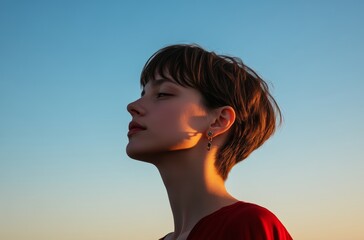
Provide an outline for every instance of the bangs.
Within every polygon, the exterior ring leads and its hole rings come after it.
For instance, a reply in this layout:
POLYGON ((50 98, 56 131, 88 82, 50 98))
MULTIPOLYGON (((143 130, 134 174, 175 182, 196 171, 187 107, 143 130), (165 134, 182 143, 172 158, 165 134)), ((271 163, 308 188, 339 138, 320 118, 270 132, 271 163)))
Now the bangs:
POLYGON ((201 48, 195 45, 193 47, 195 50, 191 50, 191 44, 188 48, 186 44, 186 47, 176 46, 170 46, 162 49, 157 52, 150 57, 146 63, 142 71, 140 81, 141 86, 143 87, 151 80, 155 80, 157 76, 159 76, 165 79, 169 79, 174 81, 178 84, 184 87, 188 87, 197 88, 199 77, 195 73, 198 66, 194 66, 201 61, 196 61, 196 49, 200 49, 201 48))

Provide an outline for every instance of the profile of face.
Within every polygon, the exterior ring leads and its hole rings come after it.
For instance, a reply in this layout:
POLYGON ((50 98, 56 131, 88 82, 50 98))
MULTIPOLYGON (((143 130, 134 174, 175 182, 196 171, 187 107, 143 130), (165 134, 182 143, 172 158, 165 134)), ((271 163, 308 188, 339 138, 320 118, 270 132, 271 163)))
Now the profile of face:
POLYGON ((209 127, 209 113, 203 103, 201 94, 196 89, 184 87, 178 84, 172 79, 166 79, 157 75, 155 79, 151 79, 144 87, 141 97, 127 106, 127 110, 132 115, 132 120, 129 125, 128 139, 129 139, 126 149, 128 156, 134 159, 151 162, 158 156, 159 157, 178 151, 191 149, 195 147, 205 135, 209 127))

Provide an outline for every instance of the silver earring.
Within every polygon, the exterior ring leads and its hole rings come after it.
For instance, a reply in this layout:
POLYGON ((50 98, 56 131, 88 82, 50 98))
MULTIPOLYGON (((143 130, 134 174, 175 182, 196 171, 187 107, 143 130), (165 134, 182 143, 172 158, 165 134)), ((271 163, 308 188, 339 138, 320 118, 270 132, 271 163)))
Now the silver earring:
POLYGON ((210 151, 213 138, 212 136, 213 134, 210 130, 207 134, 208 139, 207 150, 210 151))

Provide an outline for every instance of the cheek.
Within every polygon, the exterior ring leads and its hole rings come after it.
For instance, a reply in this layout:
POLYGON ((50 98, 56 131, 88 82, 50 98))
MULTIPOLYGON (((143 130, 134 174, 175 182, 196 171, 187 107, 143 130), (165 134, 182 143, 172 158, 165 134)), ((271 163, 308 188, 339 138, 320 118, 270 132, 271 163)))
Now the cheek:
POLYGON ((190 139, 196 136, 200 136, 206 130, 206 126, 208 126, 205 113, 193 105, 191 106, 182 108, 178 107, 173 108, 163 109, 162 113, 152 123, 158 126, 154 129, 162 135, 170 136, 172 135, 177 138, 184 139, 190 139))
POLYGON ((185 110, 181 116, 181 122, 185 124, 185 126, 197 132, 201 133, 205 132, 209 125, 206 111, 199 106, 193 105, 189 108, 185 109, 185 110))
POLYGON ((175 129, 176 131, 180 130, 185 131, 191 131, 195 132, 197 131, 201 131, 201 127, 205 121, 205 115, 201 113, 202 112, 194 108, 194 106, 189 106, 191 107, 177 108, 171 108, 164 111, 163 112, 162 118, 160 118, 161 123, 163 123, 162 127, 166 128, 167 127, 171 127, 175 129))

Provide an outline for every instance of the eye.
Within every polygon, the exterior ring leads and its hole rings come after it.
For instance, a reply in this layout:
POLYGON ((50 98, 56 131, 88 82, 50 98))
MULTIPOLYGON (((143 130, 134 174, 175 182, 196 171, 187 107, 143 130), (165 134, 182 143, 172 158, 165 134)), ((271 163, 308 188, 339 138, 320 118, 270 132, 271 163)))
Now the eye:
POLYGON ((172 94, 160 92, 161 93, 157 93, 157 98, 167 97, 168 96, 172 96, 172 94))

